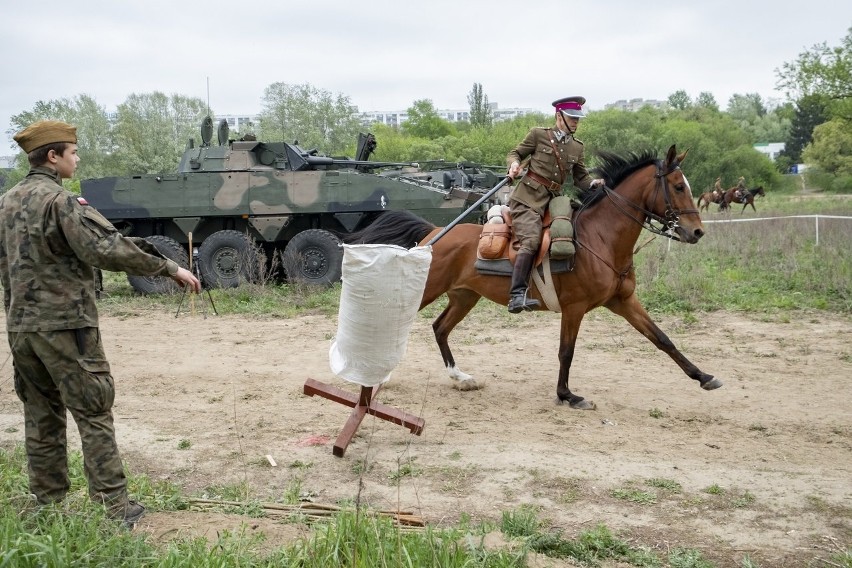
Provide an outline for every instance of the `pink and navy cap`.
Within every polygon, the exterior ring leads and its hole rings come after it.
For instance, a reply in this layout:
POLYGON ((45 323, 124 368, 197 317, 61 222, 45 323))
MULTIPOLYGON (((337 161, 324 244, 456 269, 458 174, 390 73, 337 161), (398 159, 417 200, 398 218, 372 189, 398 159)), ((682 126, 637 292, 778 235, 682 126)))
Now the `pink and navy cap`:
POLYGON ((586 102, 586 98, 579 96, 575 96, 571 97, 568 97, 557 100, 552 103, 556 110, 560 112, 565 116, 569 117, 582 118, 586 116, 582 111, 582 107, 586 102))

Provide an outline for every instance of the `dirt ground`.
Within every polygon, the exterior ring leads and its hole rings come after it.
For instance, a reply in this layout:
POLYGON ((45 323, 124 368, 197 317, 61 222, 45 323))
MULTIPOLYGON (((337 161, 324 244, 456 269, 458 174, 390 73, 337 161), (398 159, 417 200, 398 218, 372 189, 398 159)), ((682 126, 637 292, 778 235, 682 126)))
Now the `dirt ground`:
MULTIPOLYGON (((450 336, 459 366, 485 385, 480 391, 460 392, 445 372, 431 333, 431 317, 417 318, 405 357, 377 399, 426 419, 422 436, 412 436, 405 428, 367 416, 343 458, 332 456, 332 446, 350 410, 326 398, 304 396, 302 387, 309 377, 357 393, 357 387, 332 375, 327 354, 337 327, 336 316, 311 315, 288 320, 193 314, 162 310, 102 314, 102 334, 117 386, 115 413, 119 443, 130 471, 180 484, 189 494, 222 497, 221 488, 246 484, 256 499, 281 502, 294 495, 323 504, 363 502, 377 509, 410 511, 435 527, 452 523, 467 515, 475 521, 501 519, 501 512, 532 504, 543 520, 572 537, 601 523, 632 543, 648 545, 663 553, 676 547, 696 548, 719 566, 740 566, 746 554, 762 567, 813 566, 852 545, 852 319, 815 313, 759 318, 724 312, 700 315, 697 320, 663 317, 657 321, 690 360, 725 383, 721 389, 705 392, 625 322, 601 310, 585 319, 573 364, 572 390, 598 403, 596 411, 577 411, 555 404, 559 315, 543 313, 510 316, 495 309, 479 308, 450 336)), ((140 527, 158 538, 202 534, 238 527, 247 518, 213 512, 150 512, 140 527)), ((7 448, 23 439, 21 407, 12 390, 11 365, 7 361, 0 384, 0 443, 7 448)), ((301 531, 269 519, 250 519, 249 530, 265 532, 271 545, 294 538, 301 531)), ((75 431, 70 444, 80 447, 75 431)))

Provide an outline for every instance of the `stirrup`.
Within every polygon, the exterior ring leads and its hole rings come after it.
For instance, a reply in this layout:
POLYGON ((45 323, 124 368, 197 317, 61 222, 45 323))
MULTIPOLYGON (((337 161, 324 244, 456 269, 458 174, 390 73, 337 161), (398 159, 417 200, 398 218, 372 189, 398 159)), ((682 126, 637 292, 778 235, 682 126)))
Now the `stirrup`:
POLYGON ((524 311, 531 311, 540 305, 540 301, 533 299, 527 299, 527 294, 525 290, 523 294, 514 294, 510 296, 510 300, 508 304, 508 312, 515 314, 524 311))

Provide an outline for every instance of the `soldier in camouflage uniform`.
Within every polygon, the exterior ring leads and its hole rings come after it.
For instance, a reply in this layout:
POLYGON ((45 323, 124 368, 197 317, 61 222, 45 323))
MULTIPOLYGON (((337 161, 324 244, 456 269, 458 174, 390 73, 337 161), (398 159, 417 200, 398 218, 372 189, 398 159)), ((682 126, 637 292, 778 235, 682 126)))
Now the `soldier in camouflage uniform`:
POLYGON ((566 97, 552 103, 556 110, 556 128, 532 128, 522 142, 507 155, 508 176, 514 179, 520 172, 520 164, 527 156, 531 157, 527 172, 510 194, 508 204, 515 234, 520 244, 513 271, 508 309, 511 314, 533 309, 539 305, 539 301, 526 298, 529 277, 541 242, 542 220, 551 199, 561 194, 563 184, 570 180, 576 186, 584 190, 604 184, 603 179, 592 179, 584 164, 584 144, 574 137, 580 118, 585 117, 581 107, 586 102, 584 97, 566 97))
POLYGON ((8 336, 13 358, 15 391, 24 405, 25 437, 31 491, 41 505, 63 500, 69 488, 66 439, 66 408, 79 428, 90 497, 106 506, 109 515, 132 525, 144 514, 144 507, 128 499, 125 476, 115 438, 112 412, 114 385, 99 333, 93 267, 139 275, 167 275, 198 293, 201 285, 192 273, 159 255, 153 247, 143 240, 124 237, 104 218, 77 196, 63 189, 60 181, 73 175, 78 163, 75 127, 59 121, 39 121, 13 137, 27 154, 31 169, 26 178, 0 198, 0 282, 3 288, 8 336))

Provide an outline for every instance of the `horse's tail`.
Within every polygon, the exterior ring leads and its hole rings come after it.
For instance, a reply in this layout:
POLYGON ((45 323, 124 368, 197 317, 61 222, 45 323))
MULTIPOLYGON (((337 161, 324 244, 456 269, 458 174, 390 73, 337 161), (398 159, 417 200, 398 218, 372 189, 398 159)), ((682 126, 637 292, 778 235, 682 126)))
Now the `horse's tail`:
POLYGON ((701 203, 704 197, 704 196, 703 192, 697 199, 696 201, 696 205, 700 207, 701 205, 701 203))
POLYGON ((410 248, 416 245, 434 229, 436 226, 406 210, 392 210, 383 213, 371 224, 362 230, 352 233, 344 237, 344 242, 348 244, 391 244, 410 248))

